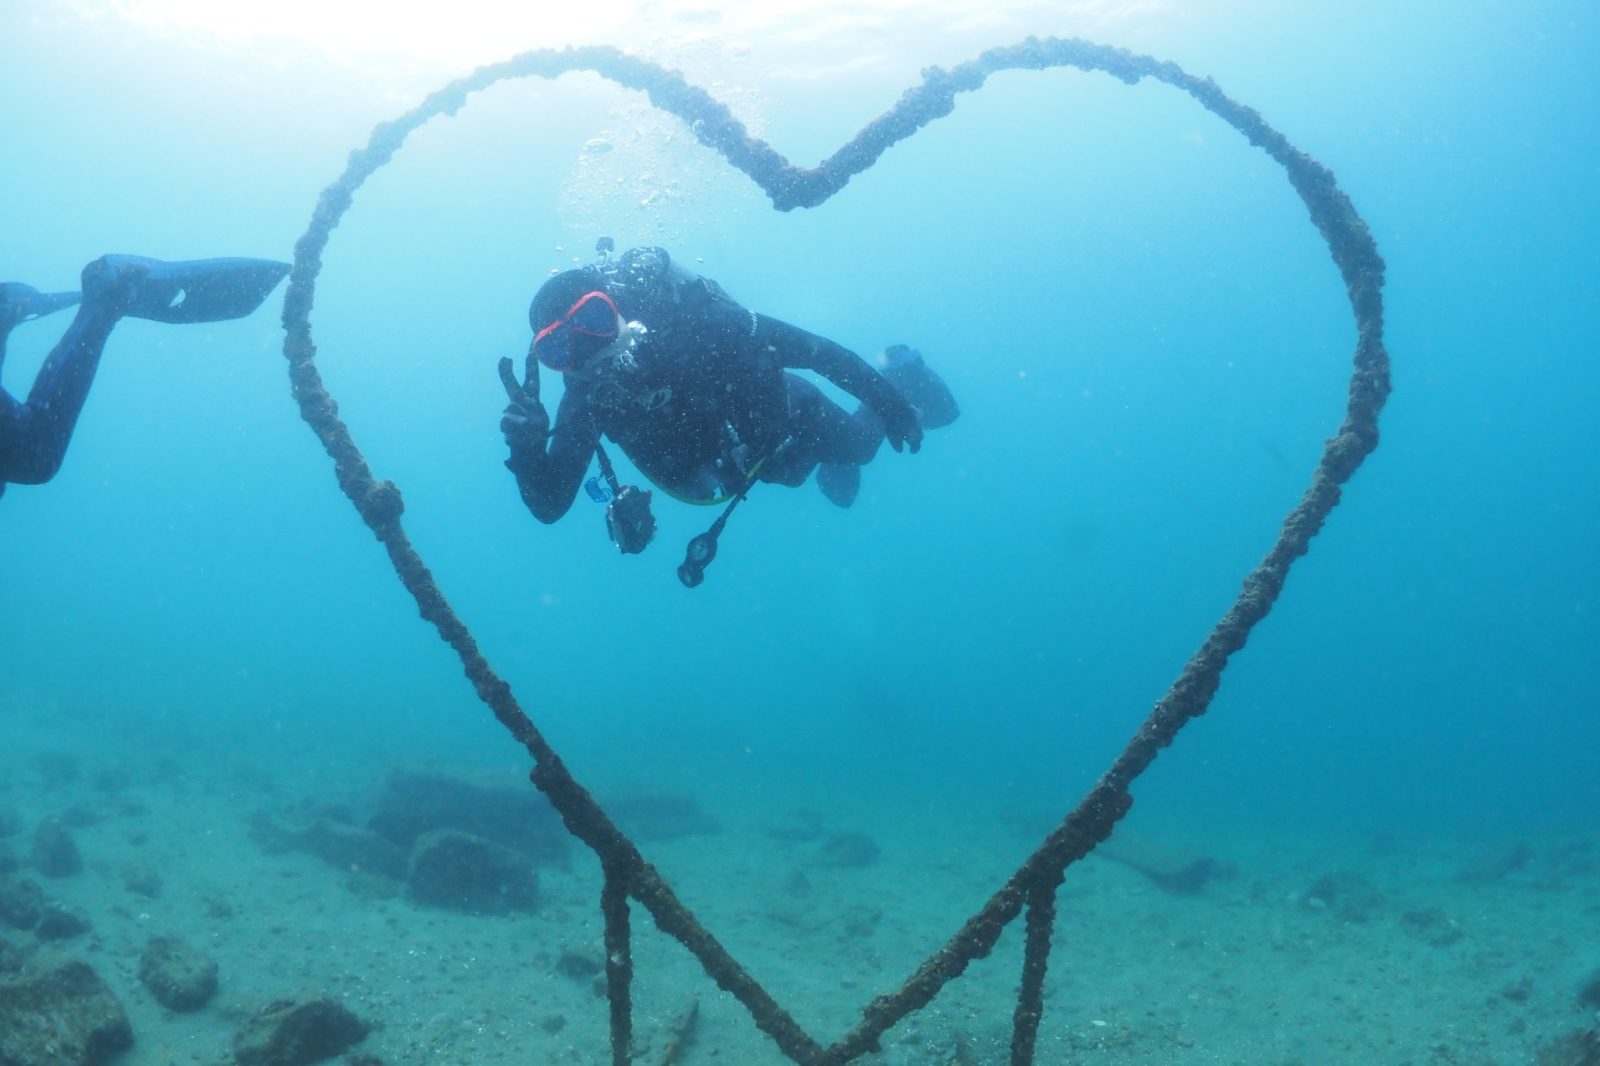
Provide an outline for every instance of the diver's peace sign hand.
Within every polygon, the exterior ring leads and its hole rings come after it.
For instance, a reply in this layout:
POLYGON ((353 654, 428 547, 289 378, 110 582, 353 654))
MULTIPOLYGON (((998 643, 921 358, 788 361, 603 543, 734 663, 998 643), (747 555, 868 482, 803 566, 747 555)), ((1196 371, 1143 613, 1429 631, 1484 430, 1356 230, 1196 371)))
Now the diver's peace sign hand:
POLYGON ((502 383, 510 401, 504 409, 500 423, 500 428, 508 446, 514 454, 523 451, 543 448, 549 435, 549 416, 538 397, 536 375, 532 393, 516 382, 511 358, 501 358, 498 368, 502 383))

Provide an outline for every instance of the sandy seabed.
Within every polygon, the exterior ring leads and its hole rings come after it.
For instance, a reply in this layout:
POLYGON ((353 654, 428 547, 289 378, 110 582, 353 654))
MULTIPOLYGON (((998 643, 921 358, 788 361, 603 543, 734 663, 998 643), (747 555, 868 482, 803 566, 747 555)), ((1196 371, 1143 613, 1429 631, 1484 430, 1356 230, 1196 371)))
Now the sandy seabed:
MULTIPOLYGON (((330 995, 376 1026, 358 1050, 390 1064, 610 1063, 607 1004, 594 976, 601 958, 598 866, 580 847, 569 865, 540 869, 540 902, 533 912, 487 918, 431 908, 306 853, 265 851, 251 831, 252 815, 330 798, 312 778, 275 779, 218 760, 80 757, 21 737, 0 753, 0 807, 15 829, 0 845, 50 895, 89 918, 90 933, 34 949, 32 933, 0 929, 0 936, 43 960, 57 955, 87 960, 123 1002, 136 1038, 117 1066, 230 1063, 232 1034, 268 1001, 299 994, 330 995), (155 935, 177 935, 219 963, 220 992, 203 1011, 180 1015, 160 1007, 137 978, 140 953, 155 935), (66 822, 85 861, 82 873, 51 880, 27 868, 30 827, 49 816, 66 822), (141 867, 160 876, 154 896, 131 889, 129 871, 141 867)), ((1128 865, 1096 856, 1073 868, 1062 887, 1039 1063, 1532 1064, 1554 1039, 1598 1021, 1579 991, 1600 969, 1600 839, 1527 837, 1465 842, 1275 836, 1213 824, 1153 842, 1168 854, 1210 857, 1222 873, 1193 893, 1172 892, 1128 865)), ((828 1040, 845 1031, 868 999, 900 982, 972 913, 1034 845, 1050 818, 892 794, 830 803, 824 817, 776 790, 746 790, 735 805, 711 799, 721 830, 647 842, 644 849, 703 921, 810 1032, 828 1040), (871 838, 878 856, 864 865, 829 865, 793 832, 795 825, 871 838)), ((775 1064, 789 1061, 643 912, 634 908, 636 1062, 775 1064)), ((898 1065, 1007 1062, 1021 929, 1013 925, 996 950, 888 1036, 881 1053, 863 1062, 898 1065)))

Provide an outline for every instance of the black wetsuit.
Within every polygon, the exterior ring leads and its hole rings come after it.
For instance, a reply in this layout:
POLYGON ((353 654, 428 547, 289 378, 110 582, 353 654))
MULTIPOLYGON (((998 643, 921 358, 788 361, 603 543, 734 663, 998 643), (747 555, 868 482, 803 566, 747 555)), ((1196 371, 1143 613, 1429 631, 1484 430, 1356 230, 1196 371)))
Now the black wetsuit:
MULTIPOLYGON (((87 304, 81 307, 63 337, 45 360, 24 403, 0 388, 0 494, 4 493, 5 483, 41 484, 53 477, 59 468, 98 367, 104 345, 119 315, 112 309, 87 304)), ((6 339, 16 319, 0 315, 0 366, 4 360, 6 339)))
POLYGON ((654 484, 679 499, 705 503, 737 493, 752 475, 762 481, 799 486, 819 463, 862 464, 870 462, 888 432, 892 441, 921 442, 915 411, 884 377, 856 354, 833 342, 740 306, 716 283, 675 265, 662 249, 640 248, 624 253, 613 265, 594 269, 594 287, 610 295, 624 318, 645 327, 630 350, 621 356, 596 358, 565 375, 566 390, 545 447, 514 445, 507 466, 516 476, 523 500, 541 522, 556 522, 571 506, 602 435, 612 439, 654 484), (863 402, 855 413, 849 413, 790 369, 813 371, 863 402))

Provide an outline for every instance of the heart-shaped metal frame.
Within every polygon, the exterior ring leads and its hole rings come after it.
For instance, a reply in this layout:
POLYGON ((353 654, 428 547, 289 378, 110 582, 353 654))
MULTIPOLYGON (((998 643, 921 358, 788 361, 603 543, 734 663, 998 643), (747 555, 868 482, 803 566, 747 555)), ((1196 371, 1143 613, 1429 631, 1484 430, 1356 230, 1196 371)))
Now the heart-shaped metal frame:
POLYGON ((719 986, 735 995, 790 1059, 808 1066, 845 1063, 876 1048, 887 1029, 928 1003, 943 985, 992 950, 1003 929, 1027 907, 1026 945, 1011 1051, 1014 1066, 1033 1062, 1054 916, 1055 894, 1067 868, 1105 839, 1132 804, 1131 784, 1188 721, 1206 711, 1228 660, 1276 601, 1294 559, 1305 553, 1353 473, 1378 442, 1377 417, 1389 393, 1389 360, 1383 341, 1383 262, 1365 225, 1329 171, 1209 80, 1191 76, 1176 65, 1081 40, 1028 38, 947 71, 934 67, 892 107, 816 168, 796 168, 764 141, 751 137, 726 107, 676 73, 608 47, 533 51, 479 70, 431 95, 417 109, 375 128, 366 147, 353 152, 344 173, 322 193, 307 231, 297 243, 283 314, 292 389, 303 416, 334 460, 338 483, 389 553, 395 569, 426 618, 457 653, 479 697, 535 761, 531 780, 547 795, 570 831, 594 850, 601 862, 613 1062, 630 1061, 632 965, 628 899, 648 909, 660 929, 684 943, 719 986), (698 139, 753 179, 780 210, 821 205, 892 145, 954 109, 956 93, 976 90, 998 70, 1060 68, 1104 71, 1131 85, 1147 77, 1182 89, 1282 165, 1324 239, 1345 283, 1358 331, 1345 416, 1338 433, 1327 442, 1311 484, 1285 519, 1273 548, 1245 579, 1242 591, 1109 769, 988 902, 900 987, 868 1003, 858 1024, 829 1047, 811 1038, 699 923, 569 771, 479 651, 401 528, 402 498, 394 483, 376 481, 321 382, 309 320, 323 249, 360 185, 425 121, 457 111, 471 94, 505 79, 588 71, 647 94, 654 105, 684 120, 698 139))

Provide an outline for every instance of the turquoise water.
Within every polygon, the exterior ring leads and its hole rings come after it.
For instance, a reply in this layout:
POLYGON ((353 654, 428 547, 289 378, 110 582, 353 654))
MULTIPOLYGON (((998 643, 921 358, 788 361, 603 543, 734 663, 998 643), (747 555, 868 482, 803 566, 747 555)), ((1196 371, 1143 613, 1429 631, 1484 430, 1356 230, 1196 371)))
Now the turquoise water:
MULTIPOLYGON (((364 189, 330 244, 313 314, 322 373, 377 475, 401 485, 409 534, 493 663, 582 780, 697 786, 710 807, 784 789, 824 810, 839 794, 996 807, 1047 821, 1076 803, 1225 609, 1301 491, 1340 418, 1354 332, 1334 265, 1278 167, 1177 91, 1070 72, 1002 74, 815 211, 785 214, 639 97, 587 76, 503 85, 423 130, 364 189), (496 359, 527 349, 526 301, 548 271, 586 260, 599 235, 665 246, 746 304, 872 354, 894 341, 917 345, 957 392, 965 414, 913 456, 881 453, 850 512, 833 509, 814 488, 760 487, 733 519, 703 588, 682 589, 673 570, 711 512, 661 502, 659 539, 643 557, 618 557, 587 500, 553 528, 532 521, 502 465, 496 359)), ((1380 444, 1224 682, 1216 702, 1135 789, 1142 818, 1305 832, 1457 837, 1596 831, 1600 632, 1596 410, 1600 258, 1600 21, 1589 3, 1249 9, 1240 5, 1119 19, 1064 16, 928 35, 843 29, 827 50, 871 61, 808 79, 808 44, 794 37, 618 42, 686 71, 794 160, 812 163, 889 105, 927 63, 952 64, 1028 32, 1085 34, 1206 73, 1335 172, 1388 260, 1387 322, 1395 385, 1380 444)), ((329 463, 290 400, 277 321, 281 292, 252 319, 214 326, 119 325, 61 474, 47 487, 12 486, 0 506, 4 730, 73 733, 86 752, 136 754, 198 735, 281 776, 357 780, 405 759, 521 765, 335 485, 329 463)), ((0 177, 0 274, 45 288, 73 288, 80 266, 101 253, 290 257, 318 194, 371 130, 473 64, 347 65, 282 43, 230 44, 27 3, 0 13, 8 149, 0 177)), ((3 385, 22 393, 60 325, 46 319, 14 334, 3 385)))

